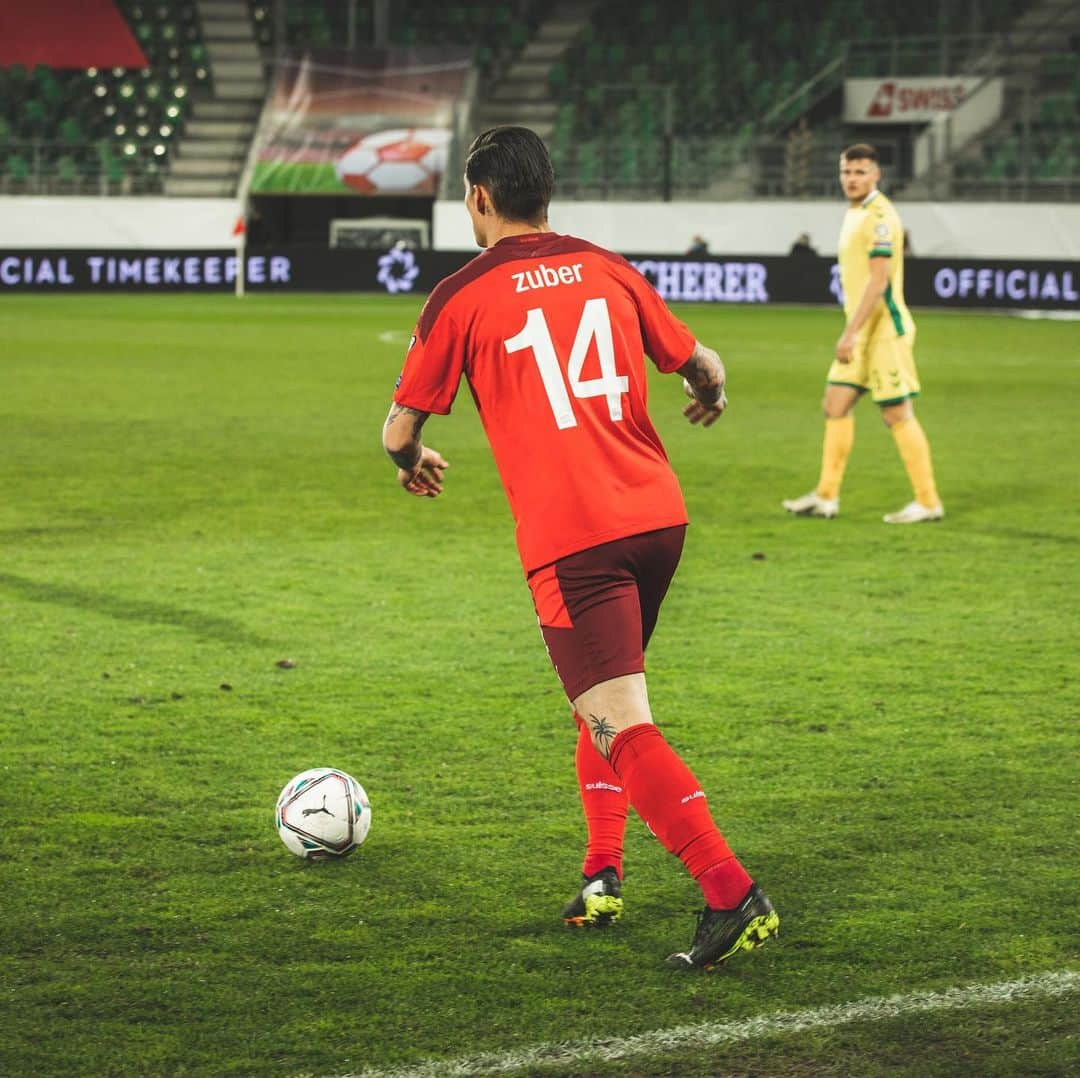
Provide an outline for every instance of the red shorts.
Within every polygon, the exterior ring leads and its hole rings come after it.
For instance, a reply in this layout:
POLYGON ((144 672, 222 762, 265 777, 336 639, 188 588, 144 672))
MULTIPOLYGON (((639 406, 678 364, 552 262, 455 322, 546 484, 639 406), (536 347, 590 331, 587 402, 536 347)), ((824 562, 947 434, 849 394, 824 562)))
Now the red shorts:
POLYGON ((644 671, 644 652, 656 623, 661 604, 680 559, 687 526, 681 525, 619 539, 569 555, 527 575, 543 637, 556 672, 570 701, 594 685, 616 677, 644 671))

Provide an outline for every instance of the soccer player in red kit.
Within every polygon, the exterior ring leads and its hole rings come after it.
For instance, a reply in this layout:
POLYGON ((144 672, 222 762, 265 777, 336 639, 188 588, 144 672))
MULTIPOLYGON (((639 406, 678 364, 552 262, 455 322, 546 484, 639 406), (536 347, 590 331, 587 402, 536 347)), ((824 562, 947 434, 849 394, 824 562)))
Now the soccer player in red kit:
POLYGON ((710 426, 726 407, 723 364, 670 312, 647 280, 619 255, 549 229, 546 217, 555 178, 546 147, 536 134, 522 127, 496 127, 473 140, 465 166, 466 204, 482 254, 435 287, 421 313, 384 428, 383 443, 407 492, 429 498, 442 493, 447 460, 421 441, 421 430, 430 413, 449 413, 463 375, 470 387, 514 515, 518 547, 548 652, 574 710, 579 732, 576 765, 588 832, 582 887, 562 915, 568 924, 603 926, 620 917, 623 839, 629 805, 633 806, 664 846, 682 860, 701 888, 706 904, 689 949, 669 956, 672 967, 708 969, 776 934, 780 920, 768 899, 737 860, 713 821, 699 782, 653 723, 646 690, 644 652, 681 553, 688 518, 679 485, 648 414, 645 354, 662 372, 679 372, 691 401, 683 411, 691 423, 710 426))

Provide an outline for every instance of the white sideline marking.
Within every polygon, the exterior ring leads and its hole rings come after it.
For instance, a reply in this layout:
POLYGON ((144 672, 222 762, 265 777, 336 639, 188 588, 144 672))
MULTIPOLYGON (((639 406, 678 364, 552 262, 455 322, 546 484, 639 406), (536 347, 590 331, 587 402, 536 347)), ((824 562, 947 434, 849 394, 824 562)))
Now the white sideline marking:
POLYGON ((339 1078, 434 1078, 511 1073, 528 1068, 559 1067, 593 1061, 601 1063, 643 1056, 655 1058, 676 1052, 795 1033, 865 1021, 881 1021, 912 1014, 961 1009, 1034 1000, 1064 995, 1080 987, 1080 971, 1062 970, 1006 982, 956 987, 937 992, 919 992, 882 998, 873 998, 837 1005, 754 1017, 730 1022, 697 1024, 650 1032, 623 1038, 593 1038, 572 1042, 540 1044, 510 1052, 422 1062, 416 1065, 351 1072, 339 1078))

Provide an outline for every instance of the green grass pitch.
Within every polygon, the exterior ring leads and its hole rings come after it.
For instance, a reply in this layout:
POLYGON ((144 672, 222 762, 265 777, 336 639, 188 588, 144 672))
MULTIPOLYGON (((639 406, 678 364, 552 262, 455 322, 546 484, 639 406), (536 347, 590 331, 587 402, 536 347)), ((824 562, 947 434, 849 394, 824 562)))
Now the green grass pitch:
MULTIPOLYGON (((582 826, 573 772, 574 728, 542 646, 514 550, 511 521, 468 392, 424 434, 452 463, 445 496, 422 503, 398 491, 379 436, 419 297, 6 297, 0 304, 0 1071, 12 1075, 332 1075, 595 1037, 610 1037, 1078 968, 1077 855, 1080 359, 1076 325, 918 312, 921 403, 948 515, 941 525, 889 529, 879 518, 910 498, 895 446, 865 401, 838 520, 787 519, 778 503, 813 486, 820 451, 820 387, 840 325, 836 311, 683 307, 679 314, 729 362, 730 413, 709 432, 684 425, 678 378, 653 378, 651 409, 685 489, 692 519, 686 552, 649 654, 650 693, 658 722, 699 774, 718 822, 783 916, 780 942, 706 977, 673 976, 661 959, 690 940, 697 888, 634 817, 628 834, 625 920, 608 934, 570 933, 557 918, 579 875, 582 826), (348 769, 367 787, 375 812, 369 842, 344 862, 307 866, 287 853, 272 828, 274 798, 294 772, 326 763, 348 769)), ((607 1067, 616 1074, 1056 1074, 1080 1068, 1076 996, 782 1036, 710 1054, 677 1050, 607 1067)))

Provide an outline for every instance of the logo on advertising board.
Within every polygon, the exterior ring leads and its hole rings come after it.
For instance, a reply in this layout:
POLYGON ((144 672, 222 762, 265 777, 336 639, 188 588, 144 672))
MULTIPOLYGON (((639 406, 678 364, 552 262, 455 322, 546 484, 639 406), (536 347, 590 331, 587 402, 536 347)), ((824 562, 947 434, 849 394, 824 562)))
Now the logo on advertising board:
POLYGON ((939 76, 882 79, 862 78, 846 80, 844 86, 844 121, 855 123, 911 123, 926 122, 957 109, 979 85, 979 80, 974 78, 955 78, 939 76))
POLYGON ((377 279, 390 294, 411 291, 420 272, 414 252, 406 248, 394 247, 379 258, 377 279))
POLYGON ((647 258, 640 259, 630 258, 631 263, 653 286, 664 300, 688 302, 765 303, 770 299, 768 289, 768 269, 762 262, 734 260, 705 262, 682 259, 647 258))
POLYGON ((868 117, 882 118, 891 116, 893 108, 893 101, 895 90, 895 83, 890 81, 881 84, 874 96, 867 112, 868 117))

